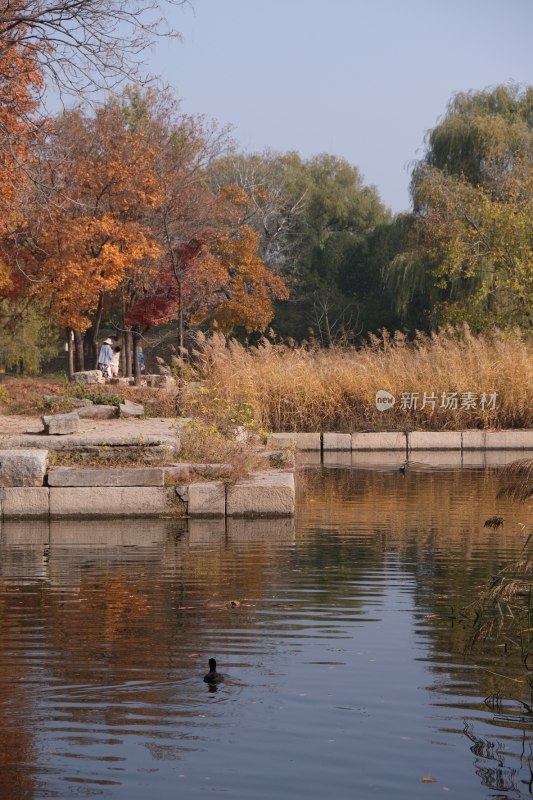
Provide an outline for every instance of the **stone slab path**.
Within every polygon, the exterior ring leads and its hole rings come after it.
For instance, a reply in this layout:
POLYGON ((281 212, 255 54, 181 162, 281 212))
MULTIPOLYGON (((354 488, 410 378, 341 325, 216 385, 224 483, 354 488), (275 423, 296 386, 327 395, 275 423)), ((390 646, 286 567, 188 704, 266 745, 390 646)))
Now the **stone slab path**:
MULTIPOLYGON (((117 418, 106 420, 90 420, 80 419, 79 428, 77 434, 66 434, 60 437, 67 441, 69 436, 78 438, 82 436, 91 439, 101 438, 103 436, 134 437, 140 436, 153 438, 175 436, 177 432, 177 420, 168 418, 148 418, 144 419, 130 418, 125 419, 117 418)), ((45 446, 47 440, 58 437, 47 436, 43 433, 44 427, 39 417, 4 415, 0 415, 0 438, 27 435, 28 437, 42 434, 42 446, 45 446)))

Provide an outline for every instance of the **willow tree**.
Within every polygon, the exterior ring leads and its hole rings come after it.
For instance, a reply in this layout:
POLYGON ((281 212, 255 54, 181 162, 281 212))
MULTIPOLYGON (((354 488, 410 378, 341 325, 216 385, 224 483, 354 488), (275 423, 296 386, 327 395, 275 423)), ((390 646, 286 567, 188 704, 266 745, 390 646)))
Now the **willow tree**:
POLYGON ((416 209, 418 198, 418 190, 427 168, 434 168, 449 176, 462 177, 472 185, 485 185, 488 161, 498 158, 504 162, 516 153, 520 153, 533 125, 533 87, 498 86, 493 89, 476 92, 461 92, 454 95, 441 122, 428 133, 426 154, 413 170, 412 191, 416 209))
POLYGON ((452 99, 444 119, 429 135, 426 155, 414 168, 412 183, 414 218, 409 247, 394 260, 392 275, 405 300, 415 264, 418 271, 418 281, 431 284, 439 299, 433 307, 437 323, 457 323, 466 320, 478 331, 490 325, 531 327, 533 302, 533 249, 531 226, 533 208, 533 88, 498 87, 490 91, 457 95, 452 99))

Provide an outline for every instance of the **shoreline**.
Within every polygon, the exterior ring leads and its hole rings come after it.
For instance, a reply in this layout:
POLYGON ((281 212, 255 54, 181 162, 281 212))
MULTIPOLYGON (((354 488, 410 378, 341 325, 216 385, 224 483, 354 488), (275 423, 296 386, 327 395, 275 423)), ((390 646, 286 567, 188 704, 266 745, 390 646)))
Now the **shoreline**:
POLYGON ((283 458, 298 450, 298 463, 303 466, 400 469, 404 472, 423 469, 497 466, 526 454, 533 459, 533 430, 480 431, 371 431, 352 433, 275 433, 268 436, 264 456, 276 456, 282 469, 263 467, 240 480, 225 479, 220 470, 224 465, 179 462, 180 441, 178 420, 166 418, 95 420, 80 420, 80 430, 70 434, 49 434, 37 429, 38 419, 0 416, 0 520, 52 520, 236 518, 294 517, 296 492, 294 468, 283 458), (51 454, 59 450, 75 452, 80 449, 106 451, 134 449, 141 466, 55 466, 51 454), (168 462, 161 466, 150 463, 151 455, 165 450, 168 462), (188 480, 188 472, 205 477, 198 480, 188 480), (414 461, 414 453, 423 461, 414 461))

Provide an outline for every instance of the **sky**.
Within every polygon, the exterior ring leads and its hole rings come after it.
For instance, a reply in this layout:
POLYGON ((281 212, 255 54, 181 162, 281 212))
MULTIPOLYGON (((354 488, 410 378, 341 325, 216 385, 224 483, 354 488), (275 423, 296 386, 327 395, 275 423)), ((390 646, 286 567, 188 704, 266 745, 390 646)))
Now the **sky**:
POLYGON ((147 68, 167 82, 181 99, 183 111, 213 117, 222 125, 231 124, 237 149, 246 152, 297 150, 304 159, 325 152, 344 158, 359 169, 366 184, 375 185, 383 202, 395 213, 409 210, 409 184, 411 164, 424 154, 424 135, 440 120, 452 96, 459 91, 480 90, 503 83, 533 84, 533 0, 192 0, 189 7, 173 7, 167 14, 170 23, 182 33, 182 42, 160 40, 148 57, 147 68))

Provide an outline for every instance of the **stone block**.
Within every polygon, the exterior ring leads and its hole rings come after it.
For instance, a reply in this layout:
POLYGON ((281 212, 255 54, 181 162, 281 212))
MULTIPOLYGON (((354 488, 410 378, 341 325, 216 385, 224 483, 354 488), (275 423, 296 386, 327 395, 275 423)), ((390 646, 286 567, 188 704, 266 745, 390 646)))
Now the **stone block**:
POLYGON ((129 386, 134 384, 134 379, 125 377, 114 377, 109 379, 108 383, 112 385, 125 386, 129 386))
POLYGON ((78 431, 79 427, 79 416, 77 412, 71 412, 69 413, 53 415, 46 415, 41 418, 45 429, 45 433, 51 435, 61 435, 74 433, 78 431))
POLYGON ((321 433, 273 433, 268 436, 267 441, 267 449, 275 449, 281 447, 293 447, 299 450, 308 450, 312 451, 316 450, 321 451, 321 433))
POLYGON ((407 434, 409 450, 461 450, 462 439, 460 431, 412 431, 407 434))
POLYGON ((144 408, 142 404, 132 402, 126 399, 124 402, 119 405, 119 411, 121 416, 126 417, 139 417, 144 415, 144 408))
POLYGON ((186 462, 169 465, 164 468, 165 476, 165 480, 168 479, 173 482, 188 482, 191 472, 191 463, 186 462))
POLYGON ((290 516, 294 514, 295 506, 295 493, 294 476, 292 472, 256 472, 245 479, 227 487, 226 498, 226 512, 228 516, 290 516))
POLYGON ((533 430, 503 430, 499 431, 485 431, 485 449, 518 450, 533 449, 533 430))
POLYGON ((205 464, 193 462, 184 462, 182 463, 177 463, 164 467, 165 474, 172 482, 187 482, 196 475, 215 480, 232 476, 233 469, 230 464, 205 464))
POLYGON ((42 449, 15 450, 17 449, 0 450, 0 487, 43 487, 48 461, 48 450, 42 449))
POLYGON ((188 508, 189 496, 189 484, 176 484, 175 487, 175 491, 176 493, 186 505, 188 508))
POLYGON ((190 466, 191 474, 200 475, 206 478, 213 479, 213 480, 230 477, 233 472, 233 468, 231 464, 220 463, 220 464, 215 463, 213 464, 209 463, 205 464, 201 463, 191 463, 190 466))
POLYGON ((82 384, 101 384, 106 382, 101 371, 99 370, 90 370, 84 371, 76 372, 72 374, 72 381, 82 384))
POLYGON ((268 449, 281 448, 296 448, 295 439, 295 433, 271 433, 267 438, 266 446, 268 449))
POLYGON ((533 450, 533 430, 503 430, 499 431, 481 430, 464 430, 462 433, 462 444, 463 450, 533 450))
POLYGON ((49 489, 46 487, 7 487, 0 489, 0 504, 3 519, 48 519, 49 515, 49 489))
POLYGON ((136 468, 74 468, 63 467, 48 470, 48 485, 58 487, 114 487, 121 486, 125 487, 132 486, 146 487, 155 486, 164 487, 164 470, 158 467, 136 468))
POLYGON ((100 419, 110 419, 117 416, 117 407, 110 405, 103 405, 94 404, 92 405, 78 408, 77 412, 79 418, 99 420, 100 419))
POLYGON ((87 398, 82 398, 70 397, 69 401, 71 405, 77 408, 85 408, 90 407, 94 405, 93 401, 87 398))
POLYGON ((209 482, 203 482, 191 483, 188 488, 188 515, 201 517, 214 516, 224 516, 226 512, 226 492, 225 485, 220 481, 213 481, 209 482))
POLYGON ((352 439, 351 434, 347 433, 341 433, 325 432, 323 435, 323 451, 351 451, 352 439))
POLYGON ((479 430, 465 430, 461 432, 462 450, 478 450, 485 449, 485 431, 479 430))
POLYGON ((406 452, 406 434, 402 431, 381 431, 379 432, 357 432, 352 434, 352 451, 387 451, 389 450, 406 452))
POLYGON ((52 519, 65 518, 93 518, 156 517, 179 518, 186 515, 186 505, 176 493, 174 487, 109 487, 105 489, 86 487, 50 487, 50 514, 52 519))

